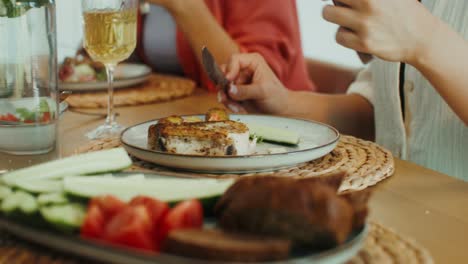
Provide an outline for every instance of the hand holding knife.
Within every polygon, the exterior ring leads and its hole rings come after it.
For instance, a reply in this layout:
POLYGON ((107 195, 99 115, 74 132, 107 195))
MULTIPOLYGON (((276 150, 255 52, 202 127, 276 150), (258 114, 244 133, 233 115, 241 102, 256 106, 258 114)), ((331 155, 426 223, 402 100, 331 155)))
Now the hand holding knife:
POLYGON ((245 106, 240 103, 233 100, 229 97, 229 90, 231 83, 225 76, 223 72, 215 60, 214 57, 207 47, 203 47, 202 52, 202 64, 209 78, 217 87, 219 92, 218 96, 222 97, 222 101, 228 101, 227 104, 231 111, 238 113, 246 113, 245 106))

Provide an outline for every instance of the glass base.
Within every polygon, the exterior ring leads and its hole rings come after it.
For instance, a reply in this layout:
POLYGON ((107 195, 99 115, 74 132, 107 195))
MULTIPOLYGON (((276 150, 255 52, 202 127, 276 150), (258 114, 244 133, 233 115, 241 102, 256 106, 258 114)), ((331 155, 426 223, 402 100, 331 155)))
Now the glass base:
POLYGON ((92 140, 99 139, 104 139, 116 137, 119 137, 121 133, 124 129, 124 127, 116 123, 115 123, 108 125, 109 124, 102 125, 100 126, 94 130, 86 134, 86 137, 92 140))

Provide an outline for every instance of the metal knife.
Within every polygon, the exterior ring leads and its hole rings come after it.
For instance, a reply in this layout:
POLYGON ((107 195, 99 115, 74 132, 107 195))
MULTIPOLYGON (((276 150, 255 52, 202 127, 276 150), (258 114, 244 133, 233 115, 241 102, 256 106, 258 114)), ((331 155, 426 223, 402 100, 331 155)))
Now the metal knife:
POLYGON ((212 54, 208 49, 207 47, 203 47, 202 52, 202 63, 205 70, 207 74, 211 81, 215 84, 218 89, 222 91, 228 96, 228 92, 230 84, 230 81, 226 78, 224 74, 220 68, 217 64, 212 54))

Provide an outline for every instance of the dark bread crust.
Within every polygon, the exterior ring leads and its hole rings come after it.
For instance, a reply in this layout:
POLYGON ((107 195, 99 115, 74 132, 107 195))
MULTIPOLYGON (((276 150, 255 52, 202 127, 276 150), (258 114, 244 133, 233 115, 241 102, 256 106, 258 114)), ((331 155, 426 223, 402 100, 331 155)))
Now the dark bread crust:
POLYGON ((274 261, 287 259, 291 250, 291 241, 287 240, 265 238, 248 235, 234 234, 225 232, 218 229, 207 229, 205 230, 194 229, 190 230, 182 230, 171 232, 163 245, 163 251, 177 255, 193 258, 208 260, 247 262, 274 261))
POLYGON ((336 171, 338 172, 334 172, 315 177, 298 178, 297 180, 299 181, 313 183, 318 183, 326 185, 332 188, 333 188, 337 193, 341 185, 347 174, 346 171, 336 171))
POLYGON ((302 181, 289 178, 271 177, 249 177, 238 180, 225 194, 216 205, 215 212, 219 218, 219 224, 223 229, 233 232, 240 232, 270 236, 293 240, 296 245, 305 246, 317 249, 329 248, 344 243, 351 232, 354 212, 352 207, 346 199, 337 195, 335 188, 316 181, 302 181))
POLYGON ((341 194, 339 195, 342 197, 350 204, 353 209, 354 214, 353 217, 353 229, 356 230, 361 229, 365 225, 367 217, 369 212, 368 205, 372 192, 370 189, 365 189, 365 190, 349 192, 341 194))

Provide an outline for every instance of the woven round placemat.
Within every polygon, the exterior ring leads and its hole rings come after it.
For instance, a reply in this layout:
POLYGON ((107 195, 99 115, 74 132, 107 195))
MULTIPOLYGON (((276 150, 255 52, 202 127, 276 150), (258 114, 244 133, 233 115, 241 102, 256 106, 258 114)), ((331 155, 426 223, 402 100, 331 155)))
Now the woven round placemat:
MULTIPOLYGON (((432 264, 433 261, 428 251, 419 245, 411 239, 405 237, 377 223, 370 223, 370 229, 362 250, 347 264, 388 263, 423 264, 432 264)), ((43 247, 25 242, 14 237, 4 232, 0 231, 0 264, 20 264, 41 263, 68 264, 83 263, 96 264, 98 263, 86 260, 75 257, 67 256, 43 247)))
POLYGON ((370 224, 370 231, 362 249, 348 264, 369 264, 377 263, 381 264, 390 263, 395 263, 416 264, 421 263, 432 264, 433 260, 428 251, 417 243, 412 239, 403 236, 392 230, 374 222, 370 224))
MULTIPOLYGON (((349 136, 342 136, 338 145, 331 153, 317 160, 302 164, 298 166, 276 171, 251 174, 205 174, 175 171, 170 169, 151 164, 134 158, 134 164, 130 170, 135 171, 156 172, 174 176, 195 177, 224 178, 233 178, 249 176, 264 176, 273 175, 278 176, 302 178, 322 176, 331 173, 339 171, 347 171, 347 176, 341 186, 340 191, 354 191, 361 190, 374 185, 394 174, 394 162, 392 154, 387 150, 374 143, 349 136)), ((93 141, 79 149, 76 153, 82 153, 112 148, 120 146, 120 142, 118 138, 104 140, 93 141)))
MULTIPOLYGON (((194 81, 188 79, 179 77, 164 75, 153 74, 147 82, 134 87, 116 90, 114 94, 114 102, 115 106, 128 106, 153 103, 167 101, 191 95, 194 91, 196 86, 194 81)), ((107 106, 107 91, 102 91, 98 92, 74 93, 66 99, 70 107, 79 108, 102 108, 107 106)))
POLYGON ((84 263, 93 264, 104 264, 101 262, 93 261, 76 256, 66 255, 61 252, 53 250, 43 246, 27 242, 1 230, 0 231, 0 264, 30 264, 34 263, 39 264, 80 264, 84 263))

